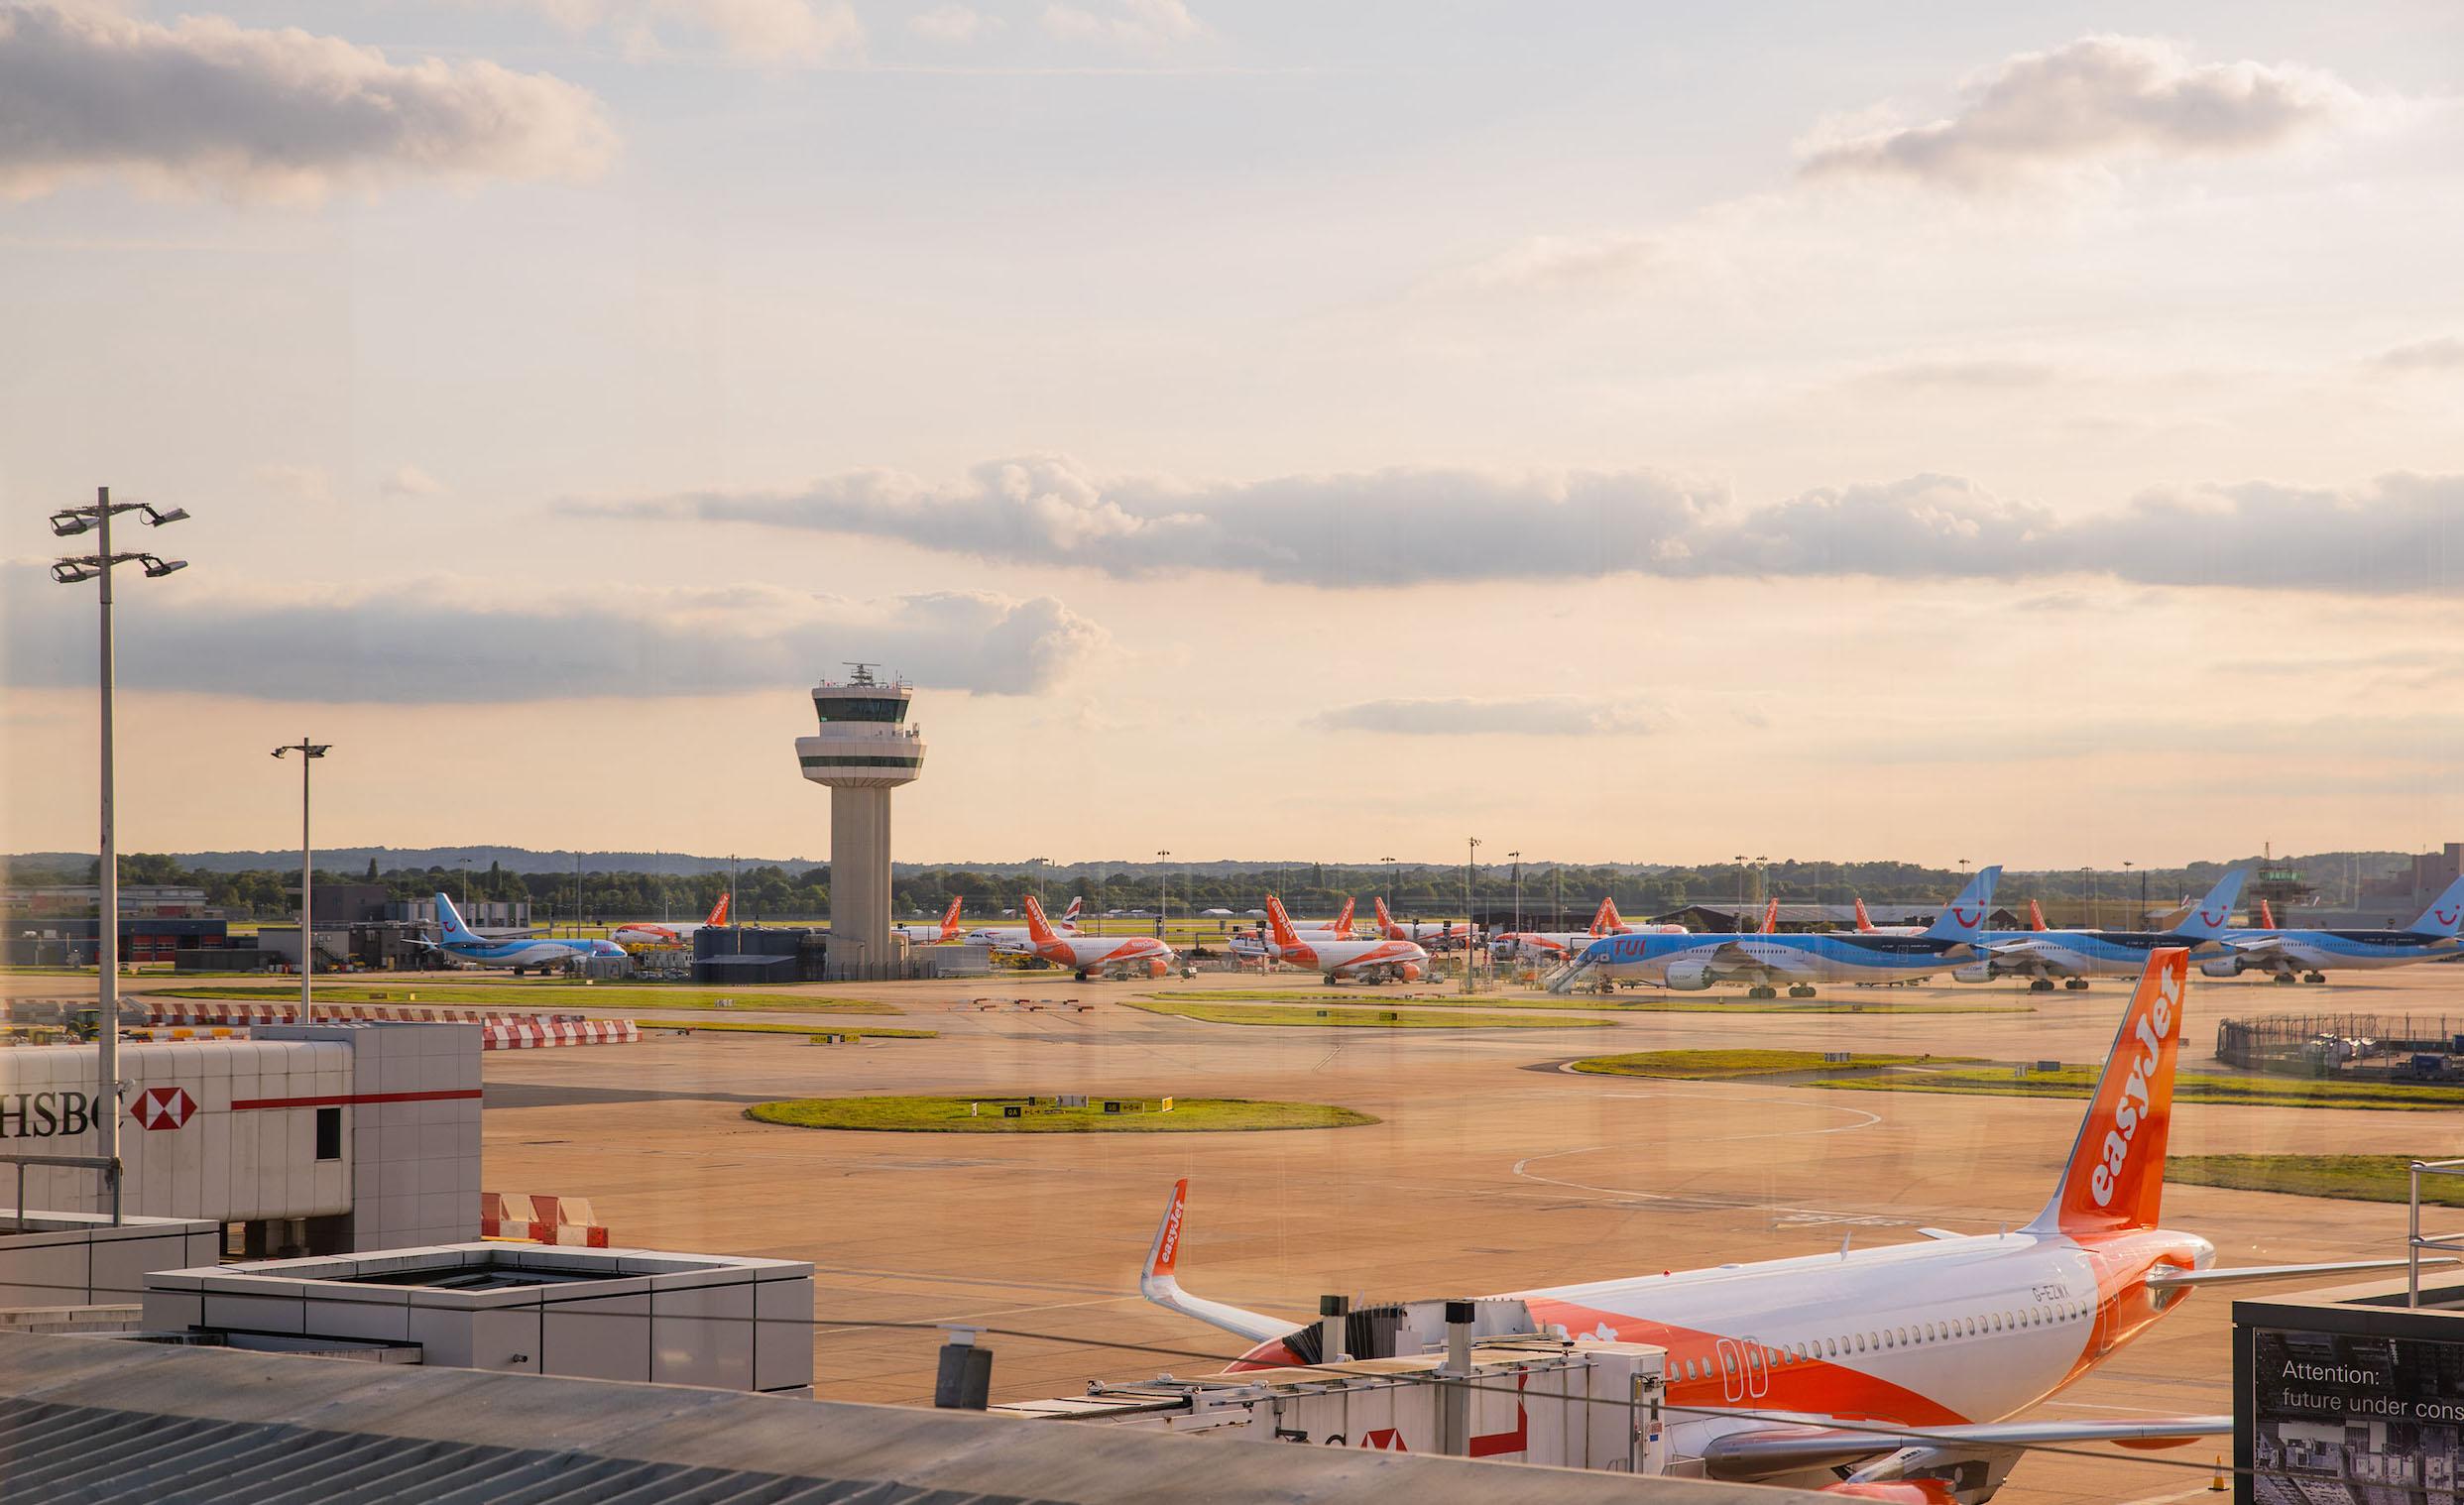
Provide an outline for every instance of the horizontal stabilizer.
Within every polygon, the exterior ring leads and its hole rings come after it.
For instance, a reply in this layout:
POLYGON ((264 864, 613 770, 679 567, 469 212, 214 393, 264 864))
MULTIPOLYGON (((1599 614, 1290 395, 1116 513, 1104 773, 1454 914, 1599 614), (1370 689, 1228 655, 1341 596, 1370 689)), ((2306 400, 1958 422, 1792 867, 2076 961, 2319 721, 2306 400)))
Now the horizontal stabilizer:
MULTIPOLYGON (((2148 1274, 2147 1283, 2154 1290, 2406 1268, 2406 1258, 2379 1258, 2365 1260, 2193 1270, 2161 1267, 2148 1274)), ((2419 1260, 2421 1266, 2454 1265, 2460 1261, 2450 1257, 2430 1257, 2419 1260)))

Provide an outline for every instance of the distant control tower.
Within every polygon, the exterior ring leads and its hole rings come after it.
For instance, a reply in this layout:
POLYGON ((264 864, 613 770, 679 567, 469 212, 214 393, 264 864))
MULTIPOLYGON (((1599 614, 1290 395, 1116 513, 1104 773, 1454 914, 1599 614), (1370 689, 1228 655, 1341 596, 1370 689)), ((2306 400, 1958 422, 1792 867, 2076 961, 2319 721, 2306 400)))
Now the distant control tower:
POLYGON ((926 752, 920 731, 905 725, 912 689, 900 679, 877 680, 871 664, 853 663, 846 683, 825 681, 811 691, 821 731, 797 740, 796 749, 804 777, 831 788, 831 896, 832 964, 878 965, 894 959, 891 937, 891 791, 917 778, 926 752), (852 941, 856 955, 848 956, 838 948, 852 941))

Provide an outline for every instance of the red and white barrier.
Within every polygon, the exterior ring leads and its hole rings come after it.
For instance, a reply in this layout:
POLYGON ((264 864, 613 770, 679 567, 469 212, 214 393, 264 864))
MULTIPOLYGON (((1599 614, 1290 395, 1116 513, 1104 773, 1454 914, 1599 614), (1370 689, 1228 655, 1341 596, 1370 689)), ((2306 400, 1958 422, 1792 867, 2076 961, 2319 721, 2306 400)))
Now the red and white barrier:
POLYGON ((610 1247, 609 1230, 596 1222, 587 1199, 482 1193, 481 1232, 483 1237, 576 1247, 610 1247))
POLYGON ((635 1020, 544 1020, 499 1021, 485 1026, 482 1048, 496 1050, 549 1048, 560 1046, 624 1043, 638 1043, 643 1036, 635 1020))
MULTIPOLYGON (((577 1015, 551 1015, 409 1005, 319 1004, 315 1010, 318 1021, 436 1022, 469 1023, 483 1026, 482 1049, 492 1050, 640 1042, 642 1033, 635 1021, 592 1019, 577 1015)), ((287 1024, 298 1021, 296 1003, 217 1002, 173 999, 144 1002, 150 1025, 218 1025, 287 1024)))

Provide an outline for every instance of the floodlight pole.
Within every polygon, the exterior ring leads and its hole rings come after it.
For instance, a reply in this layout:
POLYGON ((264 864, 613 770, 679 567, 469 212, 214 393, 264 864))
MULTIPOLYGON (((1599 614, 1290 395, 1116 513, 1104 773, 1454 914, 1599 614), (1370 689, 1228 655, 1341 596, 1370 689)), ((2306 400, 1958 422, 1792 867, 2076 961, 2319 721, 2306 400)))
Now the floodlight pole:
POLYGON ((113 620, 111 518, 113 514, 108 486, 97 487, 95 508, 99 532, 99 707, 98 997, 97 1038, 98 1048, 98 1155, 111 1164, 106 1176, 115 1226, 120 1221, 121 1144, 118 1057, 119 1008, 116 979, 119 962, 119 910, 116 857, 115 760, 115 657, 113 620))
POLYGON ((184 567, 184 561, 166 561, 144 550, 118 556, 111 548, 111 520, 118 511, 141 511, 147 523, 158 526, 186 519, 185 510, 161 511, 146 503, 112 503, 108 486, 97 487, 93 506, 59 510, 50 518, 55 536, 69 537, 96 530, 99 552, 58 559, 52 567, 55 581, 70 585, 96 578, 99 586, 98 675, 99 703, 97 928, 97 1161, 103 1173, 114 1225, 120 1223, 122 1179, 118 1058, 119 888, 116 860, 115 680, 112 570, 121 562, 138 562, 149 578, 159 578, 184 567))
POLYGON ((300 926, 301 930, 300 996, 300 1023, 313 1023, 312 1001, 313 942, 311 890, 312 874, 312 851, 310 835, 310 771, 313 761, 326 754, 331 745, 316 745, 303 736, 299 744, 280 746, 272 754, 279 759, 293 752, 300 753, 302 776, 302 839, 300 926))
POLYGON ((1467 867, 1465 870, 1466 948, 1463 991, 1467 995, 1474 992, 1473 969, 1479 948, 1477 930, 1472 915, 1472 889, 1477 848, 1482 843, 1475 836, 1467 839, 1467 867))

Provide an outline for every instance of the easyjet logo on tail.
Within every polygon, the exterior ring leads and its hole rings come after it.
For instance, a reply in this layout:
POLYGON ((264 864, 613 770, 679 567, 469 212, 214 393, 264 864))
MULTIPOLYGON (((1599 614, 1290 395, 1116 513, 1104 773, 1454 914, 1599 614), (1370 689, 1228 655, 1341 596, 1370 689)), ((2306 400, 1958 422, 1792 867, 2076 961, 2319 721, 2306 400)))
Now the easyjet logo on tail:
POLYGON ((1176 1184, 1174 1197, 1159 1234, 1153 1268, 1155 1274, 1169 1274, 1174 1270, 1178 1244, 1183 1225, 1187 1182, 1176 1184))
MULTIPOLYGON (((2142 1225, 2154 1222, 2171 1097, 2171 1053, 2177 1043, 2186 974, 2186 952, 2168 951, 2153 959, 2122 1037, 2100 1083, 2086 1135, 2102 1134, 2091 1142, 2085 1135, 2078 1156, 2089 1157, 2084 1189, 2093 1208, 2142 1225)), ((2071 1176, 2075 1181, 2081 1168, 2074 1158, 2071 1176)))

